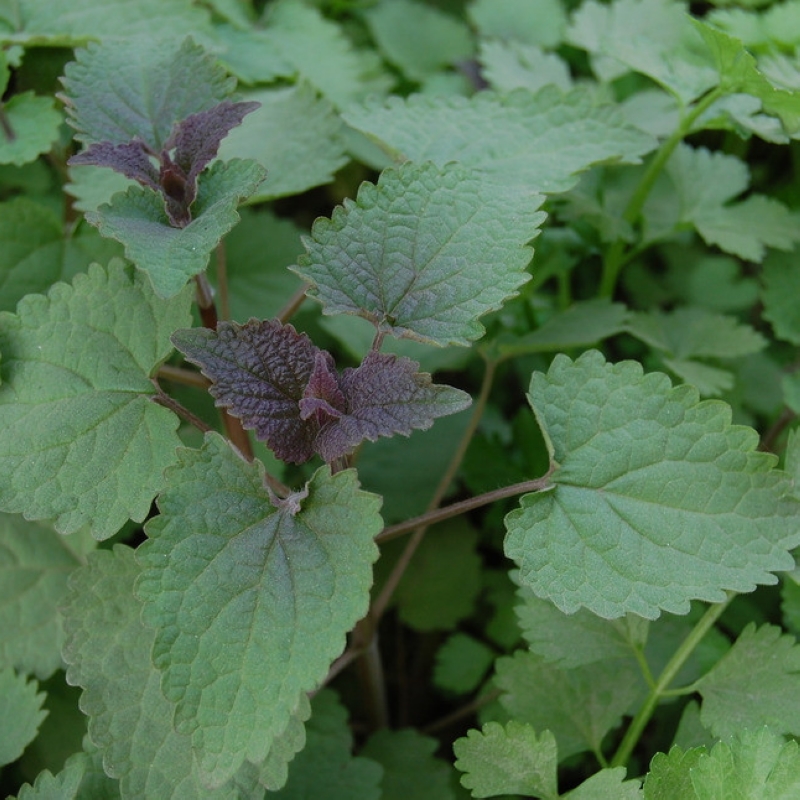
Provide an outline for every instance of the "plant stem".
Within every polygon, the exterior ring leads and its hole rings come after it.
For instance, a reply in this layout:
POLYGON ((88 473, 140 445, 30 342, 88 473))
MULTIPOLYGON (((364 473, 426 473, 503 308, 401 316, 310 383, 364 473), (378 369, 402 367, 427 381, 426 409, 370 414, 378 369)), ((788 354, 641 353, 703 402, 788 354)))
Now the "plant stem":
POLYGON ((278 314, 276 318, 282 323, 286 324, 296 312, 302 304, 306 297, 306 292, 308 288, 308 284, 303 284, 292 296, 278 314))
POLYGON ((5 111, 4 105, 0 100, 0 128, 8 141, 11 142, 15 141, 17 138, 16 134, 5 111))
POLYGON ((159 394, 152 397, 153 401, 171 410, 191 424, 204 434, 214 429, 186 408, 176 400, 165 393, 158 383, 156 379, 151 379, 159 394))
POLYGON ((650 720, 658 703, 690 655, 719 618, 735 595, 731 592, 724 602, 710 606, 678 648, 663 670, 642 706, 632 721, 622 741, 610 762, 611 767, 626 765, 647 724, 650 720))
POLYGON ((216 271, 220 305, 220 311, 221 319, 230 320, 230 310, 228 280, 226 251, 225 249, 224 242, 220 241, 216 248, 216 271))
MULTIPOLYGON (((631 197, 623 214, 623 219, 633 226, 638 221, 646 201, 658 177, 669 159, 678 145, 690 131, 696 119, 725 93, 718 87, 711 91, 684 117, 676 130, 664 141, 654 157, 650 162, 639 184, 631 197)), ((600 297, 612 297, 619 274, 625 258, 625 242, 621 239, 617 239, 607 252, 604 261, 599 293, 600 297)))
POLYGON ((192 386, 196 388, 207 389, 212 384, 209 380, 199 372, 171 365, 165 364, 158 368, 157 377, 160 379, 166 380, 183 385, 192 386))
POLYGON ((441 718, 427 725, 420 730, 425 734, 431 734, 454 723, 459 721, 464 718, 473 715, 476 711, 492 702, 502 694, 502 690, 496 689, 477 697, 470 702, 441 718))
MULTIPOLYGON (((428 512, 435 510, 439 505, 459 468, 484 411, 493 383, 497 362, 491 360, 487 360, 479 395, 466 429, 452 458, 436 489, 428 507, 428 512)), ((374 603, 370 612, 375 625, 384 612, 415 552, 424 537, 430 523, 426 522, 417 526, 374 603)))

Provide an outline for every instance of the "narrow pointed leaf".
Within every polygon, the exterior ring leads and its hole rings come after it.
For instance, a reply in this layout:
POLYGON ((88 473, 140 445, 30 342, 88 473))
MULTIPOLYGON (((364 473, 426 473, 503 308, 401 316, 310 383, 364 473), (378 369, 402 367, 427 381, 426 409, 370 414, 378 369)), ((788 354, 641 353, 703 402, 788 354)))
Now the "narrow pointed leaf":
POLYGON ((534 373, 529 398, 544 434, 553 442, 556 470, 551 491, 523 496, 520 509, 507 516, 506 554, 520 565, 520 581, 570 614, 582 606, 609 620, 629 612, 653 619, 663 610, 686 614, 691 600, 723 601, 726 590, 752 591, 756 584, 776 582, 773 572, 793 568, 790 550, 800 542, 797 502, 791 498, 789 476, 775 468, 775 457, 757 451, 758 435, 748 427, 731 425, 730 407, 718 401, 699 401, 692 386, 671 387, 665 375, 654 373, 645 376, 637 363, 607 364, 600 353, 588 352, 575 362, 557 355, 547 375, 534 373))
POLYGON ((91 165, 110 168, 130 179, 136 180, 139 184, 158 190, 158 173, 145 150, 141 140, 136 139, 122 144, 114 144, 108 141, 93 143, 84 151, 73 157, 69 160, 70 165, 91 165))
POLYGON ((171 351, 170 332, 189 321, 190 294, 184 293, 168 301, 159 300, 134 270, 113 262, 107 270, 93 264, 88 273, 77 276, 72 285, 56 284, 46 296, 30 295, 20 303, 17 315, 0 313, 0 352, 3 356, 0 389, 0 508, 33 519, 54 519, 58 531, 69 534, 88 524, 96 538, 104 539, 116 532, 129 517, 140 522, 148 514, 152 499, 162 486, 162 471, 175 459, 177 416, 150 401, 155 391, 149 376, 171 351))
POLYGON ((367 610, 372 564, 378 553, 372 539, 382 528, 378 497, 359 490, 354 471, 347 470, 332 476, 326 467, 314 473, 305 491, 274 507, 259 463, 247 464, 217 435, 209 434, 201 451, 181 450, 180 465, 169 472, 169 488, 159 496, 160 515, 147 524, 148 541, 137 552, 144 571, 137 590, 145 605, 143 620, 157 632, 153 658, 163 672, 162 691, 177 707, 175 722, 178 731, 190 735, 201 770, 215 786, 230 777, 246 759, 256 763, 262 761, 296 709, 301 693, 310 691, 323 679, 332 660, 344 649, 345 634, 367 610))
POLYGON ((485 332, 477 317, 498 307, 530 277, 525 271, 533 251, 525 244, 536 235, 545 215, 536 211, 543 198, 530 194, 511 205, 509 195, 481 180, 476 174, 453 164, 440 169, 431 164, 410 164, 383 171, 377 185, 363 183, 356 202, 348 201, 328 219, 318 219, 306 244, 308 254, 299 258, 296 272, 314 285, 308 293, 322 301, 326 314, 349 313, 369 318, 380 331, 439 344, 467 345, 485 332))

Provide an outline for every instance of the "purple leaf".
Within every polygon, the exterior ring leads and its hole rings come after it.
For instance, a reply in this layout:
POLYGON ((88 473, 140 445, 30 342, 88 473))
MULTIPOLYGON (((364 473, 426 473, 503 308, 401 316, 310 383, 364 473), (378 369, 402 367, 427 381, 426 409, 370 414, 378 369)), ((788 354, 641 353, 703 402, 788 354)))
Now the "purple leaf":
POLYGON ((330 421, 342 417, 345 410, 345 399, 340 389, 333 359, 326 351, 319 351, 316 356, 314 369, 299 404, 301 418, 305 420, 313 417, 320 428, 330 421))
POLYGON ((113 144, 107 141, 92 144, 85 151, 70 158, 68 162, 71 165, 93 165, 111 168, 129 178, 137 181, 142 185, 159 190, 159 177, 158 172, 150 160, 145 144, 141 140, 135 139, 130 142, 122 144, 113 144))
POLYGON ((321 352, 304 334, 298 334, 292 325, 283 326, 277 321, 250 321, 242 326, 235 323, 220 322, 216 331, 205 329, 178 330, 173 334, 172 341, 188 360, 200 366, 202 371, 214 384, 210 390, 218 405, 228 408, 231 414, 241 419, 246 428, 255 430, 257 437, 266 442, 278 458, 291 463, 304 463, 314 454, 313 443, 318 427, 314 419, 304 420, 300 414, 300 403, 314 371, 317 354, 321 352))
POLYGON ((347 404, 347 414, 323 427, 316 438, 315 449, 327 462, 347 454, 365 439, 374 441, 381 437, 397 434, 408 435, 415 429, 429 429, 435 418, 458 412, 470 405, 471 399, 468 394, 449 386, 433 384, 429 374, 416 372, 420 364, 407 358, 370 351, 358 368, 344 370, 339 383, 347 404))

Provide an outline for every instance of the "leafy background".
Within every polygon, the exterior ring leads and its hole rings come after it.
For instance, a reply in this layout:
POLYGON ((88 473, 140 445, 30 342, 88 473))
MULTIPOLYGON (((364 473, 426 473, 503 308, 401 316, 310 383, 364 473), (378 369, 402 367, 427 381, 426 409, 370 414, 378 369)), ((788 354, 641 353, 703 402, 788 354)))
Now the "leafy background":
POLYGON ((677 0, 270 0, 73 0, 0 2, 0 791, 18 798, 448 798, 506 796, 593 798, 792 797, 800 795, 800 691, 798 527, 800 284, 800 196, 792 168, 800 129, 799 3, 711 2, 702 14, 677 0), (274 430, 311 433, 336 418, 335 443, 277 447, 274 430), (166 212, 177 175, 190 178, 191 214, 179 221, 166 212), (287 424, 267 401, 287 386, 284 361, 293 374, 287 424), (179 130, 187 169, 159 173, 179 130), (219 119, 238 101, 250 102, 231 131, 219 119))

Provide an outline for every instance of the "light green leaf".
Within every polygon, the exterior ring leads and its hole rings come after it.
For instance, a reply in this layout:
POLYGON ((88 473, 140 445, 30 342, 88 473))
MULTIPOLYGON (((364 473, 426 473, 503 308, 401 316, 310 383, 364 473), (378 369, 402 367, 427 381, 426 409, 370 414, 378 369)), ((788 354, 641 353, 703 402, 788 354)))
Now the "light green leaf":
POLYGON ((551 730, 557 742, 559 761, 587 749, 599 753, 603 737, 618 725, 640 693, 638 666, 630 659, 610 659, 569 669, 563 669, 553 665, 531 652, 518 651, 511 657, 502 657, 496 661, 495 685, 504 691, 500 699, 501 705, 513 718, 531 725, 537 730, 551 730))
POLYGON ((69 284, 56 284, 47 296, 29 295, 19 304, 17 315, 0 312, 0 352, 3 356, 0 389, 0 508, 33 519, 54 519, 58 531, 69 534, 88 524, 97 539, 108 538, 129 518, 141 522, 149 512, 152 499, 162 486, 162 470, 175 460, 177 416, 150 401, 155 391, 149 376, 173 349, 168 337, 177 328, 190 324, 188 291, 170 301, 159 300, 133 270, 112 261, 107 271, 96 264, 69 284))
POLYGON ((145 527, 150 538, 137 553, 144 570, 137 591, 145 604, 143 620, 157 631, 153 660, 163 672, 162 691, 177 707, 175 722, 178 732, 191 734, 197 760, 208 781, 219 784, 231 777, 246 758, 256 764, 263 760, 295 711, 301 694, 315 688, 344 646, 345 634, 366 611, 373 563, 378 553, 372 538, 382 529, 378 498, 360 490, 352 469, 331 476, 327 467, 317 470, 303 491, 274 505, 264 484, 263 465, 243 462, 220 436, 209 433, 202 451, 180 450, 180 464, 168 472, 169 487, 159 497, 160 514, 145 527))
POLYGON ((450 784, 452 766, 433 755, 439 746, 439 742, 412 729, 396 730, 382 730, 373 734, 360 751, 361 755, 371 759, 383 767, 383 777, 381 783, 381 800, 455 800, 450 784))
POLYGON ((331 182, 335 172, 348 162, 341 135, 342 123, 329 101, 319 97, 307 83, 298 86, 250 92, 243 96, 244 100, 260 102, 261 107, 246 117, 241 125, 234 129, 220 145, 219 156, 223 160, 235 157, 252 158, 265 168, 266 176, 250 198, 250 202, 257 202, 302 192, 312 187, 331 182))
POLYGON ((215 26, 213 35, 220 59, 227 69, 243 83, 252 85, 261 83, 266 84, 282 78, 290 78, 295 75, 296 69, 281 51, 280 42, 272 32, 259 28, 254 28, 249 25, 242 28, 226 25, 215 26))
POLYGON ((556 0, 474 0, 468 7, 469 17, 482 37, 518 41, 547 48, 554 48, 562 42, 563 34, 567 23, 564 5, 556 0))
POLYGON ((65 236, 63 224, 51 210, 22 196, 0 205, 0 241, 4 242, 0 254, 0 310, 14 310, 18 301, 28 294, 47 291, 55 281, 71 279, 78 271, 85 270, 94 257, 105 260, 116 254, 117 245, 100 238, 94 229, 83 226, 75 236, 65 236))
POLYGON ((12 668, 0 669, 0 717, 3 721, 0 731, 0 766, 8 764, 19 758, 25 748, 35 737, 37 731, 47 713, 41 709, 45 698, 45 693, 36 693, 39 686, 35 680, 27 681, 24 674, 16 675, 12 668))
POLYGON ((617 0, 610 4, 587 0, 574 13, 565 39, 572 45, 583 48, 591 54, 593 70, 603 82, 609 82, 632 70, 646 75, 671 92, 685 105, 715 85, 718 77, 703 51, 702 42, 692 27, 685 4, 671 0, 617 0))
POLYGON ((568 92, 573 86, 568 64, 556 54, 545 53, 539 46, 513 41, 506 42, 491 40, 480 43, 479 61, 483 66, 482 75, 492 88, 502 92, 509 92, 519 88, 523 88, 535 93, 548 84, 553 84, 564 92, 568 92))
POLYGON ((312 284, 309 294, 322 302, 326 314, 349 313, 366 317, 383 333, 435 343, 467 345, 485 332, 476 318, 499 306, 530 277, 525 271, 533 250, 525 244, 536 235, 545 214, 536 211, 543 198, 535 194, 524 198, 524 206, 509 214, 509 196, 456 164, 441 169, 431 164, 411 164, 383 171, 377 185, 362 183, 356 201, 348 200, 328 219, 318 219, 306 244, 307 254, 298 259, 297 273, 312 284))
MULTIPOLYGON (((133 798, 234 800, 239 797, 232 785, 215 789, 202 785, 194 761, 191 739, 174 731, 172 726, 173 706, 160 694, 160 677, 150 659, 154 635, 140 621, 141 605, 133 594, 134 583, 140 572, 132 549, 119 545, 112 551, 100 550, 90 555, 87 565, 73 574, 64 612, 67 637, 64 654, 69 666, 67 680, 84 688, 80 707, 90 717, 89 728, 92 741, 102 750, 105 767, 111 776, 120 779, 122 796, 133 798)), ((257 784, 251 779, 251 789, 257 784)))
POLYGON ((353 745, 351 732, 348 726, 347 711, 340 703, 335 693, 330 690, 323 690, 314 697, 311 718, 307 724, 307 744, 290 765, 288 783, 274 795, 275 800, 304 800, 315 797, 327 800, 378 800, 385 797, 381 793, 380 784, 383 771, 378 763, 363 754, 355 758, 352 754, 353 745))
POLYGON ((55 14, 53 3, 48 0, 26 0, 16 4, 13 33, 6 33, 0 27, 0 42, 16 42, 24 44, 70 47, 94 39, 116 39, 118 44, 123 37, 147 37, 152 40, 154 31, 205 31, 210 27, 207 13, 188 0, 138 0, 132 3, 128 0, 77 0, 59 8, 55 14))
POLYGON ((300 0, 280 0, 269 5, 266 30, 278 47, 280 53, 296 70, 298 74, 339 108, 374 94, 384 94, 394 82, 383 70, 378 55, 372 51, 357 51, 345 36, 340 26, 324 18, 320 12, 300 0))
POLYGON ((446 691, 458 694, 466 694, 475 691, 494 660, 495 653, 491 648, 469 635, 460 632, 451 635, 437 651, 433 675, 433 681, 436 686, 446 691))
POLYGON ((0 628, 3 632, 0 642, 0 667, 6 666, 34 674, 43 679, 49 677, 61 664, 62 627, 57 608, 65 592, 69 575, 83 560, 83 553, 91 548, 89 541, 80 541, 80 537, 64 538, 45 526, 27 522, 18 516, 0 514, 0 628))
POLYGON ((556 86, 547 86, 534 95, 520 89, 504 96, 491 92, 479 92, 471 98, 414 96, 407 99, 395 97, 384 103, 374 101, 347 110, 343 116, 347 123, 375 139, 397 160, 432 161, 441 166, 453 160, 476 170, 484 177, 510 191, 535 192, 563 192, 575 184, 577 174, 593 165, 605 162, 639 163, 640 157, 655 147, 655 140, 648 135, 627 125, 618 109, 609 105, 597 105, 591 92, 581 87, 564 95, 556 86))
POLYGON ((783 738, 765 727, 754 731, 742 730, 729 742, 717 743, 708 755, 703 755, 691 769, 691 779, 697 800, 714 800, 732 798, 739 800, 790 800, 800 795, 800 746, 794 741, 785 742, 783 738))
POLYGON ((461 778, 462 785, 471 790, 473 797, 482 798, 505 794, 532 795, 543 800, 553 800, 559 797, 557 786, 557 746, 553 734, 545 729, 538 738, 534 728, 527 723, 511 720, 504 727, 493 721, 485 724, 481 731, 469 730, 467 736, 456 740, 453 747, 456 758, 455 767, 466 774, 461 778))
POLYGON ((78 752, 68 758, 60 772, 55 776, 47 769, 38 774, 32 787, 27 783, 22 786, 17 796, 18 800, 82 800, 87 797, 93 800, 120 800, 120 791, 118 782, 105 775, 99 753, 78 752))
POLYGON ((796 301, 800 293, 800 261, 796 253, 771 253, 765 261, 763 269, 763 279, 764 287, 762 295, 764 306, 764 316, 772 325, 776 337, 800 346, 800 305, 796 301))
POLYGON ((371 33, 379 48, 388 60, 411 80, 420 81, 444 68, 471 57, 473 52, 472 38, 468 27, 455 17, 436 8, 414 0, 383 0, 367 10, 364 16, 371 33))
POLYGON ((774 469, 776 458, 757 451, 758 435, 748 427, 731 425, 730 407, 718 401, 699 402, 696 390, 689 386, 671 387, 667 377, 659 373, 644 375, 638 362, 606 363, 600 353, 591 350, 576 361, 557 355, 547 374, 533 373, 529 398, 542 430, 553 443, 556 467, 552 490, 522 497, 521 508, 507 516, 506 554, 520 565, 520 582, 569 614, 582 606, 609 620, 631 612, 653 620, 661 610, 686 614, 691 598, 722 602, 726 591, 751 592, 756 584, 776 582, 773 572, 793 568, 790 552, 800 537, 793 523, 799 513, 786 474, 774 469))
POLYGON ((727 738, 744 729, 755 729, 767 724, 774 733, 800 735, 800 649, 794 636, 781 635, 781 628, 765 625, 757 629, 751 622, 744 630, 727 654, 697 684, 698 690, 703 697, 701 716, 703 722, 718 738, 727 738))
POLYGON ((662 361, 665 367, 679 378, 681 382, 694 386, 702 397, 712 397, 719 396, 733 389, 735 385, 734 375, 731 371, 719 368, 690 359, 680 359, 663 357, 662 361))
POLYGON ((48 152, 58 137, 62 120, 61 115, 56 109, 53 98, 36 96, 33 92, 26 92, 11 97, 6 103, 0 102, 0 111, 4 112, 6 125, 0 127, 0 164, 8 164, 21 165, 34 160, 42 153, 48 152), (9 137, 9 132, 13 133, 13 138, 9 137))
MULTIPOLYGON (((213 57, 187 37, 181 44, 155 36, 140 38, 120 27, 126 34, 125 40, 91 45, 76 52, 76 60, 68 64, 62 81, 66 91, 69 123, 77 130, 75 137, 85 143, 108 141, 119 144, 138 137, 156 152, 160 151, 169 136, 174 124, 192 114, 212 108, 233 90, 234 82, 213 57)), ((121 3, 106 4, 110 13, 118 13, 111 7, 121 3)), ((116 23, 124 27, 123 14, 116 23)), ((187 29, 175 26, 173 30, 187 29)), ((157 23, 153 20, 153 31, 157 23)))
POLYGON ((69 182, 64 187, 65 192, 75 198, 73 205, 76 210, 83 212, 95 212, 100 205, 110 202, 114 194, 124 191, 136 183, 112 169, 89 165, 70 165, 67 170, 69 177, 69 182))
POLYGON ((111 202, 86 215, 89 222, 97 227, 103 236, 115 239, 123 244, 126 256, 148 274, 157 294, 168 299, 178 294, 185 286, 189 279, 206 268, 210 252, 239 219, 236 209, 239 201, 249 196, 263 179, 264 169, 251 160, 235 160, 227 163, 217 162, 200 178, 197 199, 192 207, 193 220, 184 228, 170 227, 161 197, 150 189, 134 186, 112 198, 111 202))
POLYGON ((639 779, 625 781, 626 771, 624 767, 604 768, 590 777, 575 789, 562 796, 566 800, 641 800, 642 796, 639 779))
POLYGON ((657 753, 651 761, 650 769, 645 779, 643 788, 645 800, 674 800, 678 798, 689 800, 696 797, 692 783, 691 772, 698 762, 705 754, 705 748, 696 748, 685 751, 675 745, 666 753, 657 753))

